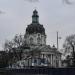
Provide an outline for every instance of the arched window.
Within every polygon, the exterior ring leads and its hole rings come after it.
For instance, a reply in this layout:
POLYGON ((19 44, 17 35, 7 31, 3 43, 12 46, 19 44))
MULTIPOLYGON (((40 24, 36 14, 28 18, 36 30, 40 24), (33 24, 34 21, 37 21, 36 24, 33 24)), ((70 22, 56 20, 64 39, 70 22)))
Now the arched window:
POLYGON ((31 36, 30 41, 31 46, 33 43, 33 38, 31 36))
POLYGON ((41 40, 39 36, 37 39, 37 44, 40 44, 41 40))

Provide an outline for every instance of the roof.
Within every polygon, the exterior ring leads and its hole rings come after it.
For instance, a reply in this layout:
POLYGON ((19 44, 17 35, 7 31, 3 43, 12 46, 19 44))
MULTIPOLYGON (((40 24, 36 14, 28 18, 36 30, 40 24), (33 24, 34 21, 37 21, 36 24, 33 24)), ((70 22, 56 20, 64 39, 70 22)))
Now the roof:
POLYGON ((43 26, 44 25, 42 25, 38 23, 33 23, 29 25, 28 26, 26 29, 26 33, 29 34, 38 33, 45 34, 45 30, 43 26))
MULTIPOLYGON (((30 52, 37 53, 42 52, 55 54, 62 54, 57 50, 58 49, 54 47, 50 47, 50 45, 45 45, 41 46, 38 46, 34 48, 30 48, 26 49, 27 48, 23 49, 23 52, 30 52)), ((19 50, 18 48, 17 52, 21 51, 19 50)))
POLYGON ((32 51, 36 51, 37 53, 37 51, 42 52, 46 52, 53 53, 54 55, 54 53, 58 54, 62 54, 55 48, 53 48, 48 45, 43 45, 45 46, 40 46, 33 49, 32 51))
POLYGON ((46 35, 45 34, 45 28, 43 27, 44 26, 39 23, 39 18, 37 10, 34 10, 33 12, 32 19, 32 23, 29 25, 28 26, 26 29, 26 33, 28 34, 39 33, 46 35))

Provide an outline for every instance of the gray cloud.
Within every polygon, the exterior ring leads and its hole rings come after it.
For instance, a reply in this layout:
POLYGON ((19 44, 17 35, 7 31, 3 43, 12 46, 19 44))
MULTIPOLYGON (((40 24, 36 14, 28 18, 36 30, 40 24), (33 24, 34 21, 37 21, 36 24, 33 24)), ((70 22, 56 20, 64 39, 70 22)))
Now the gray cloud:
POLYGON ((4 14, 5 12, 1 10, 0 9, 0 14, 4 14))
POLYGON ((40 0, 26 0, 24 1, 33 2, 38 2, 40 0))
POLYGON ((65 3, 69 5, 73 4, 73 2, 69 0, 63 0, 63 3, 65 3))

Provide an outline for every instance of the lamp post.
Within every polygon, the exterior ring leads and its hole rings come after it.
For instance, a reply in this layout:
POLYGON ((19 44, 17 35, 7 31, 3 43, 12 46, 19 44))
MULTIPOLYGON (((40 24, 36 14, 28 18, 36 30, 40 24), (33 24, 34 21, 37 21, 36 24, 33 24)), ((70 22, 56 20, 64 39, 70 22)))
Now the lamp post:
POLYGON ((58 49, 58 30, 57 32, 57 51, 58 49))

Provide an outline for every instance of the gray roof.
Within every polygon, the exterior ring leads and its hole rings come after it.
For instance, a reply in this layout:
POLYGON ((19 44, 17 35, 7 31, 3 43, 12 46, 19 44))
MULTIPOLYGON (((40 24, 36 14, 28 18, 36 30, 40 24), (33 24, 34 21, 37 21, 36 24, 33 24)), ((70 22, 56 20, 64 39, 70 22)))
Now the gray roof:
POLYGON ((35 48, 32 50, 30 51, 36 51, 37 52, 38 51, 43 52, 47 52, 54 53, 61 54, 57 49, 57 48, 50 47, 49 45, 43 45, 45 46, 40 46, 35 48))

